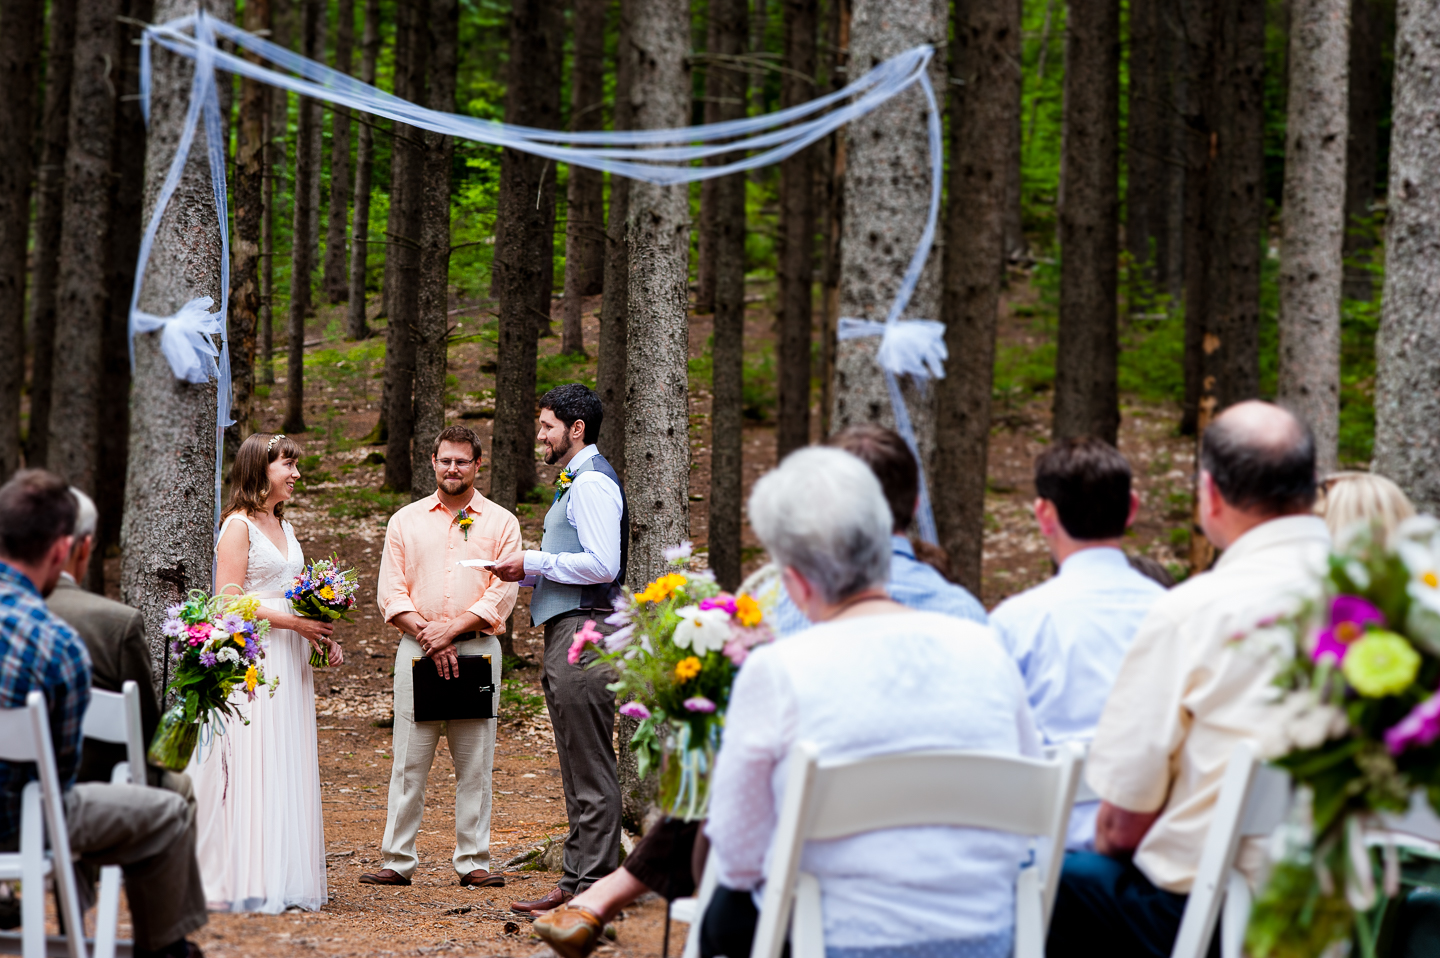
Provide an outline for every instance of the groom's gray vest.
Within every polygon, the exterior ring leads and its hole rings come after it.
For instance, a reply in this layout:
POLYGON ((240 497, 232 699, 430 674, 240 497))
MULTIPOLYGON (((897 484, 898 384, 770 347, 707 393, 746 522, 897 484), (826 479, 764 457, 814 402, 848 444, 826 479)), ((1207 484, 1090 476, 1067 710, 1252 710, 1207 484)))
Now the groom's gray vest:
MULTIPOLYGON (((542 624, 559 615, 578 610, 611 611, 613 598, 619 591, 625 576, 628 553, 628 506, 621 483, 613 467, 598 453, 575 469, 575 477, 592 469, 610 477, 621 490, 622 510, 620 525, 620 568, 614 582, 583 586, 563 584, 540 577, 533 591, 530 608, 532 625, 542 624)), ((567 518, 567 506, 571 488, 555 499, 546 516, 541 550, 548 553, 574 553, 584 551, 576 528, 567 518)))

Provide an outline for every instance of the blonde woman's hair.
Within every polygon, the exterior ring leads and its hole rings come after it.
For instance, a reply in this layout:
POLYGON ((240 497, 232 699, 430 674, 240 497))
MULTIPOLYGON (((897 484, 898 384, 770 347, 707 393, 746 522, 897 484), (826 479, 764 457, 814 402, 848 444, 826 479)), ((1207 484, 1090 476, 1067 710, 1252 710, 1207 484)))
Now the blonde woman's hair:
POLYGON ((1315 510, 1325 521, 1333 537, 1338 539, 1343 532, 1360 523, 1368 523, 1379 527, 1383 538, 1387 538, 1402 521, 1416 514, 1415 507, 1398 485, 1384 476, 1367 472, 1348 471, 1332 474, 1324 480, 1315 510))

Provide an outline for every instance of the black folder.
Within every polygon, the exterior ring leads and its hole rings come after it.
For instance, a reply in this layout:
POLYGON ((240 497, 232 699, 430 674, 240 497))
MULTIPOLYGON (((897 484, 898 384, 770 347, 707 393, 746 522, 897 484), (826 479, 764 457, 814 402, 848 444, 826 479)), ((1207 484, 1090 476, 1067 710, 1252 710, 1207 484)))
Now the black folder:
POLYGON ((494 698, 495 689, 491 655, 462 655, 458 657, 459 676, 448 679, 442 678, 434 661, 427 657, 412 658, 412 674, 414 717, 415 722, 492 718, 496 717, 494 698))

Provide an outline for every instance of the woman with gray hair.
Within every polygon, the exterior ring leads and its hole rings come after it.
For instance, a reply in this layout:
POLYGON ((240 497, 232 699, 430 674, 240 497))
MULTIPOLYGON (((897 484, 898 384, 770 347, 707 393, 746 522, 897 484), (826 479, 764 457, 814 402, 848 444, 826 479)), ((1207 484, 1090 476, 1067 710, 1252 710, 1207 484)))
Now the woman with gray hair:
MULTIPOLYGON (((752 651, 732 690, 726 727, 711 786, 710 818, 706 827, 721 884, 702 923, 702 954, 748 958, 757 918, 754 893, 764 884, 766 857, 783 797, 785 767, 791 747, 802 740, 816 746, 822 760, 849 759, 924 749, 960 749, 1037 756, 1041 751, 1018 670, 985 625, 904 607, 888 598, 891 516, 877 479, 862 461, 837 449, 809 448, 797 451, 757 483, 749 503, 750 523, 780 568, 788 594, 814 625, 786 641, 752 651)), ((1015 881, 1028 844, 1020 837, 976 828, 921 827, 883 830, 805 846, 801 867, 820 880, 824 901, 825 942, 829 958, 975 958, 1012 952, 1015 881)))

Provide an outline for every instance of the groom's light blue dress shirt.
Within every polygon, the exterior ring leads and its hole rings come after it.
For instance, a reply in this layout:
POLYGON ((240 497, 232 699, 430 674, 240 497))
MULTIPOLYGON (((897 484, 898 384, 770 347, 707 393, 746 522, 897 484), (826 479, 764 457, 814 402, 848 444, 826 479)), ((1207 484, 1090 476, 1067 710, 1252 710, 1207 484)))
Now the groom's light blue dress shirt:
MULTIPOLYGON (((1053 578, 998 605, 989 620, 1001 642, 1019 666, 1038 730, 1046 746, 1070 742, 1090 743, 1123 659, 1140 624, 1164 588, 1132 568, 1121 549, 1092 547, 1070 555, 1053 578)), ((1076 805, 1068 840, 1071 849, 1093 845, 1095 802, 1076 805)))
MULTIPOLYGON (((987 616, 981 603, 966 589, 947 580, 931 566, 917 559, 911 543, 905 536, 893 535, 891 569, 887 590, 895 601, 914 609, 939 613, 987 625, 987 616)), ((808 628, 812 624, 790 600, 783 586, 773 614, 776 636, 782 638, 808 628)))

